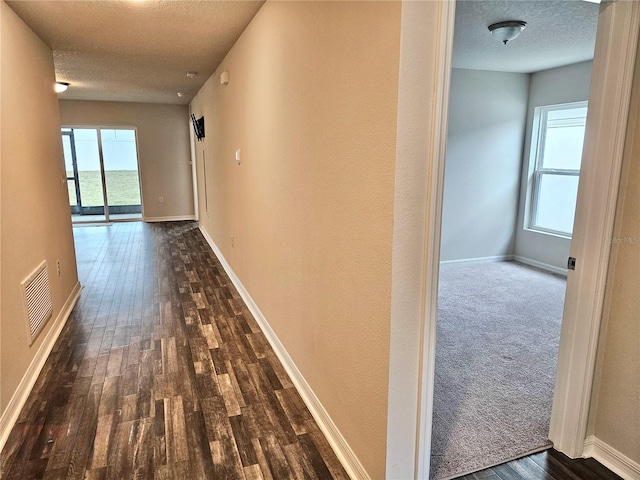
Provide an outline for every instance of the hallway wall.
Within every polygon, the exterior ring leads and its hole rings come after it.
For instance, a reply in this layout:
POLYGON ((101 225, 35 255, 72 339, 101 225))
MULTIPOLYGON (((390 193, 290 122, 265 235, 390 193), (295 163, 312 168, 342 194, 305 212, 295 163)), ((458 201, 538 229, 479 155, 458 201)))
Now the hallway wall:
POLYGON ((5 3, 1 1, 1 111, 2 125, 1 136, 0 215, 2 223, 0 237, 1 250, 0 377, 0 413, 5 414, 8 405, 21 384, 50 330, 63 313, 65 304, 73 294, 78 281, 69 207, 61 142, 58 103, 54 88, 55 79, 52 52, 17 16, 5 3), (20 283, 33 272, 46 259, 54 314, 30 347, 20 283), (56 275, 56 260, 61 264, 60 276, 56 275))
POLYGON ((401 4, 397 2, 267 2, 190 105, 194 114, 205 117, 206 138, 197 144, 200 227, 213 239, 266 318, 310 386, 372 478, 384 478, 388 379, 392 230, 401 4), (223 88, 218 76, 228 70, 231 82, 223 88), (233 156, 240 148, 241 164, 237 165, 233 156))

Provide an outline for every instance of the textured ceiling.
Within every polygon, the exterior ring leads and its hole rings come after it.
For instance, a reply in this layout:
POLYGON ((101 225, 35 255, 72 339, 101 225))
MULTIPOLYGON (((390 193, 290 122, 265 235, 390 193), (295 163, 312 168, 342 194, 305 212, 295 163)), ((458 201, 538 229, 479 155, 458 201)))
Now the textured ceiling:
MULTIPOLYGON (((262 5, 263 1, 236 0, 94 0, 72 1, 48 0, 11 1, 7 4, 53 49, 57 80, 72 83, 71 88, 58 96, 67 99, 103 100, 187 104, 213 72, 262 5), (194 79, 187 79, 186 71, 196 71, 200 74, 194 79), (176 92, 184 92, 186 96, 179 98, 176 92)), ((454 68, 520 72, 532 72, 592 59, 599 5, 583 1, 525 0, 506 1, 490 0, 459 0, 457 4, 453 61, 454 68), (487 25, 508 19, 523 20, 529 24, 519 37, 505 46, 491 37, 487 25)))
POLYGON ((529 73, 592 59, 594 46, 599 5, 585 1, 569 0, 561 1, 545 0, 495 1, 459 0, 456 5, 456 16, 453 58, 453 68, 529 73), (505 45, 493 38, 487 27, 491 24, 507 20, 521 20, 527 22, 527 26, 519 37, 505 45))
POLYGON ((263 1, 229 0, 188 1, 184 0, 101 0, 67 1, 38 0, 34 1, 6 1, 9 5, 37 35, 53 49, 57 81, 71 82, 71 87, 58 98, 67 99, 100 100, 187 104, 219 64, 262 5, 263 1), (196 71, 200 74, 194 79, 187 79, 186 71, 196 71), (186 96, 179 98, 176 92, 184 92, 186 96))

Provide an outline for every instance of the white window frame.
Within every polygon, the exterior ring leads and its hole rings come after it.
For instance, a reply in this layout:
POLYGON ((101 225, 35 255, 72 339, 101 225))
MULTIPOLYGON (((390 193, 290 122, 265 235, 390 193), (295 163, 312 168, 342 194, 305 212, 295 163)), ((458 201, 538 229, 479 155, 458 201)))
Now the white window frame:
POLYGON ((534 111, 534 118, 532 131, 529 167, 529 177, 527 197, 529 207, 524 228, 529 231, 571 239, 573 232, 565 232, 547 228, 533 224, 537 216, 538 200, 540 193, 541 177, 546 174, 552 175, 575 176, 579 178, 581 170, 542 168, 542 152, 544 152, 544 148, 546 136, 546 129, 548 114, 553 111, 583 108, 588 107, 588 101, 575 102, 542 106, 536 107, 534 111))

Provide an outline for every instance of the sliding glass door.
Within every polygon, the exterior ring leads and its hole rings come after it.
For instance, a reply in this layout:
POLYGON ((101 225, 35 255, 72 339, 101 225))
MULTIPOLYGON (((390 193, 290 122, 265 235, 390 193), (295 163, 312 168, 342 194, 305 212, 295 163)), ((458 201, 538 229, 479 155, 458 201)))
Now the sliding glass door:
POLYGON ((102 142, 102 148, 106 195, 108 202, 108 213, 113 218, 129 218, 133 215, 141 216, 141 200, 135 130, 115 129, 101 129, 100 134, 102 142))
POLYGON ((136 133, 135 129, 93 128, 62 128, 62 138, 72 219, 76 222, 103 222, 123 220, 142 219, 142 205, 136 143, 136 133))

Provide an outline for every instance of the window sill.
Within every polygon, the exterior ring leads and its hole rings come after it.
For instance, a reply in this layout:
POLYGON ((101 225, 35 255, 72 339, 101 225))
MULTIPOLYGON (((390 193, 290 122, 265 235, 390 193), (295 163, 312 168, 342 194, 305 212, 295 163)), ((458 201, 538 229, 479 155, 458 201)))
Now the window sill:
POLYGON ((572 235, 562 233, 553 231, 529 227, 525 227, 524 230, 528 232, 550 236, 566 240, 572 240, 572 235))

